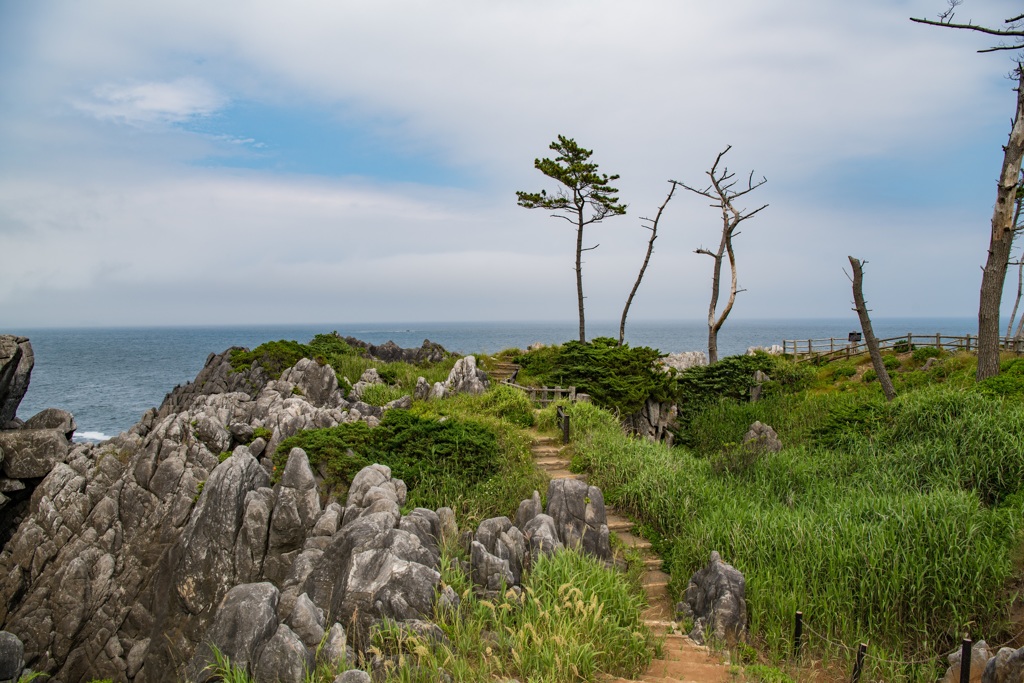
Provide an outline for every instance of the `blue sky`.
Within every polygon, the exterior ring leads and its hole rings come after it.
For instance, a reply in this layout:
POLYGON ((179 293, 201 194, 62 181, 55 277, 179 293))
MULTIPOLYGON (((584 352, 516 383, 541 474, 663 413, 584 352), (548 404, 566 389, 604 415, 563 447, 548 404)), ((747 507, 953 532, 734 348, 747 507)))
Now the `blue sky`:
MULTIPOLYGON (((934 16, 945 7, 939 0, 868 0, 855 4, 801 0, 711 2, 576 0, 313 2, 287 7, 275 2, 0 1, 0 308, 0 323, 21 327, 81 325, 298 323, 423 320, 573 320, 575 313, 572 230, 538 212, 515 207, 515 190, 555 189, 531 164, 560 132, 578 140, 607 173, 615 173, 628 214, 589 228, 584 278, 589 317, 616 319, 647 245, 638 217, 653 215, 672 178, 697 186, 717 153, 730 144, 729 168, 769 178, 750 202, 771 204, 736 241, 742 287, 736 317, 838 317, 849 310, 849 284, 842 270, 848 253, 867 260, 866 292, 878 317, 974 315, 997 174, 1013 108, 1009 54, 976 55, 986 38, 912 24, 908 16, 934 16)), ((716 213, 696 196, 681 194, 668 206, 647 278, 633 306, 637 319, 694 319, 706 315, 710 263, 692 250, 717 241, 716 213)), ((1018 10, 1011 0, 966 0, 957 17, 994 25, 1018 10)))

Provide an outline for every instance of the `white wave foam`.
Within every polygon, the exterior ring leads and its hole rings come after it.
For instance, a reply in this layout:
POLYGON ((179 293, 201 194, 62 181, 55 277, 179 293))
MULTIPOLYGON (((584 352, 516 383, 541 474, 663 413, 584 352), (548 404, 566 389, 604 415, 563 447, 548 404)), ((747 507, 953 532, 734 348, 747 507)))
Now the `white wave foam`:
POLYGON ((77 442, 94 443, 108 440, 112 437, 101 432, 95 431, 84 431, 82 432, 76 432, 73 440, 77 442))

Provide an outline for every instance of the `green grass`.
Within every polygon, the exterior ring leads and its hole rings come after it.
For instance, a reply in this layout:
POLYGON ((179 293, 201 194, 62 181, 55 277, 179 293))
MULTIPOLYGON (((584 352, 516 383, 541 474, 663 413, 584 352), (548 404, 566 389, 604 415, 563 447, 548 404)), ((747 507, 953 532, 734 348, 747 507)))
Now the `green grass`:
MULTIPOLYGON (((751 628, 755 642, 771 660, 789 653, 793 614, 802 609, 807 624, 828 639, 850 645, 870 640, 873 654, 871 676, 888 680, 935 680, 945 665, 942 653, 951 650, 964 630, 994 640, 1000 633, 1013 594, 1007 588, 1018 574, 1024 515, 1024 403, 992 395, 960 381, 972 369, 953 355, 928 372, 946 384, 908 391, 886 405, 876 386, 840 392, 833 377, 818 373, 816 384, 798 394, 778 393, 756 404, 723 399, 694 414, 688 435, 694 449, 671 448, 625 437, 612 416, 584 403, 572 407, 574 466, 591 471, 591 482, 603 488, 607 500, 633 513, 665 556, 677 595, 714 549, 746 575, 751 628), (778 454, 762 453, 740 472, 714 468, 715 456, 739 441, 754 419, 775 426, 786 448, 778 454), (884 662, 930 658, 934 664, 910 667, 884 662)), ((845 658, 845 651, 811 636, 808 646, 820 656, 845 658)))
POLYGON ((457 612, 438 612, 433 618, 448 638, 451 648, 423 641, 397 629, 380 631, 375 640, 375 653, 401 653, 399 661, 390 668, 386 681, 435 682, 445 673, 454 681, 483 682, 506 678, 547 683, 597 680, 600 674, 630 677, 644 670, 650 661, 655 643, 640 618, 643 603, 638 587, 623 574, 604 567, 600 562, 572 551, 539 558, 525 577, 521 596, 510 591, 491 600, 476 597, 452 550, 446 549, 442 559, 442 581, 462 596, 457 612))

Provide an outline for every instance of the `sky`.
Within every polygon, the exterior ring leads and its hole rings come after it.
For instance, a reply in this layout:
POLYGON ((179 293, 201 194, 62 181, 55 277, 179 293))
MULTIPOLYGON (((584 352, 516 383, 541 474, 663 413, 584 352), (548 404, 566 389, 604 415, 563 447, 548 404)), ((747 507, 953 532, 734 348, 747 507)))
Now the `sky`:
MULTIPOLYGON (((583 276, 588 318, 617 320, 644 256, 648 235, 640 219, 653 216, 674 179, 703 188, 715 156, 731 144, 724 163, 741 178, 767 179, 740 207, 770 206, 744 224, 735 242, 741 291, 732 314, 739 319, 845 317, 852 307, 847 254, 865 260, 865 293, 874 316, 975 316, 999 169, 1014 107, 1011 53, 976 54, 992 40, 982 35, 913 24, 908 17, 936 17, 943 0, 630 0, 488 0, 270 1, 0 0, 0 327, 456 321, 576 320, 575 228, 540 211, 517 207, 515 191, 554 191, 558 186, 533 167, 559 133, 575 139, 611 175, 628 212, 587 227, 583 276)), ((713 260, 693 250, 718 245, 720 214, 698 195, 678 191, 664 212, 649 269, 629 313, 632 319, 673 320, 706 318, 713 260)), ((1016 0, 965 0, 955 18, 994 26, 1020 11, 1016 0)), ((1008 313, 1017 287, 1012 277, 1003 304, 1008 313)))

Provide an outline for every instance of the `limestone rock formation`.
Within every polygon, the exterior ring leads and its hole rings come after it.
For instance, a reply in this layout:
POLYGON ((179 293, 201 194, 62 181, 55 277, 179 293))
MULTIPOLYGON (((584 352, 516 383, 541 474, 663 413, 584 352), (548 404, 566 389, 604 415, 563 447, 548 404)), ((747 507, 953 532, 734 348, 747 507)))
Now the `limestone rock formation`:
MULTIPOLYGON (((982 640, 972 644, 971 652, 971 665, 969 683, 980 683, 988 662, 993 657, 986 642, 982 640)), ((938 683, 960 683, 961 676, 962 652, 959 648, 948 656, 949 667, 938 683)))
MULTIPOLYGON (((1017 683, 1024 680, 1024 647, 1016 650, 1008 647, 1003 647, 992 657, 988 661, 984 669, 981 679, 981 683, 1017 683)), ((972 661, 972 672, 975 670, 972 661)))
POLYGON ((718 640, 731 645, 746 639, 747 615, 745 596, 745 579, 738 570, 722 561, 720 555, 713 551, 707 566, 694 574, 691 578, 685 593, 684 601, 677 604, 676 609, 683 617, 693 619, 694 626, 689 635, 695 641, 703 645, 706 632, 718 640))
POLYGON ((18 406, 27 391, 34 362, 34 357, 31 345, 27 338, 13 335, 0 335, 0 429, 15 419, 18 406))
POLYGON ((783 446, 777 434, 773 428, 758 421, 755 421, 744 436, 742 442, 744 447, 759 453, 766 452, 776 453, 782 450, 783 446))
POLYGON ((692 367, 708 365, 707 355, 702 351, 691 351, 672 354, 669 354, 659 360, 666 370, 671 368, 681 372, 692 367))

